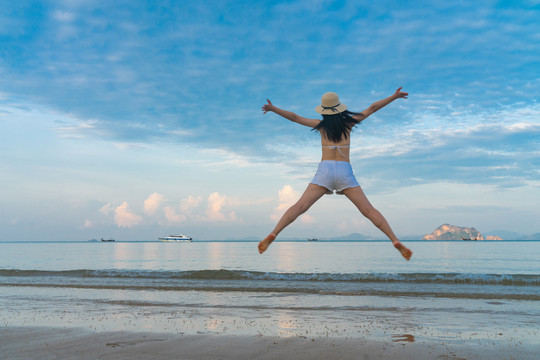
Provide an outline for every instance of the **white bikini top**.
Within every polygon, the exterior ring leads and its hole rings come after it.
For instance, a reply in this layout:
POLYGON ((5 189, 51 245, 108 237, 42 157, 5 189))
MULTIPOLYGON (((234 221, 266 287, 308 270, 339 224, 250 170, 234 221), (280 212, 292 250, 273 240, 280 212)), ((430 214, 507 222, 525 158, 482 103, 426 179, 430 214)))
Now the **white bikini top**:
POLYGON ((322 147, 328 147, 330 149, 337 149, 339 153, 340 153, 342 157, 346 157, 345 156, 341 151, 341 148, 344 147, 350 147, 350 145, 322 145, 322 147))

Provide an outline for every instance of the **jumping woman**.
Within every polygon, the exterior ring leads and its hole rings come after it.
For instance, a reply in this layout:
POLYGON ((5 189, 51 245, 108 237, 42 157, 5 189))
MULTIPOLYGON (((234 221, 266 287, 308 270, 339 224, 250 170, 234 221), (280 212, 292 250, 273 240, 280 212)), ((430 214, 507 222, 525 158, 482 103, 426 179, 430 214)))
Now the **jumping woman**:
POLYGON ((331 92, 322 95, 321 104, 314 109, 323 116, 323 120, 304 118, 292 112, 281 109, 273 105, 270 101, 262 107, 262 113, 273 112, 289 120, 311 128, 321 134, 322 158, 315 176, 299 200, 285 212, 272 232, 258 244, 258 250, 262 254, 275 239, 280 232, 308 209, 325 194, 330 194, 334 193, 346 195, 365 217, 366 217, 386 235, 392 242, 394 246, 407 261, 412 257, 412 251, 403 245, 395 235, 383 215, 371 205, 357 181, 350 164, 350 134, 353 127, 393 101, 400 98, 407 98, 408 93, 402 92, 400 87, 393 95, 374 103, 365 110, 359 113, 349 112, 345 104, 340 103, 338 95, 331 92))

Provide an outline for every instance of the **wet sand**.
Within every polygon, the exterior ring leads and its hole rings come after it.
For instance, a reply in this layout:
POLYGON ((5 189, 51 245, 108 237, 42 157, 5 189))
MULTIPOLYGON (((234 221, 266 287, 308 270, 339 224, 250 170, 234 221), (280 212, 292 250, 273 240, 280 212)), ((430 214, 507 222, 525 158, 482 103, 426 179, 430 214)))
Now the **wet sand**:
POLYGON ((476 345, 425 341, 415 341, 414 336, 406 334, 396 335, 389 339, 371 340, 352 338, 313 338, 305 336, 287 337, 258 336, 212 335, 206 334, 188 335, 165 333, 135 332, 93 332, 77 328, 29 327, 3 327, 0 331, 0 358, 17 360, 48 359, 207 359, 259 359, 263 360, 280 359, 325 359, 502 359, 535 359, 537 349, 480 344, 476 345))

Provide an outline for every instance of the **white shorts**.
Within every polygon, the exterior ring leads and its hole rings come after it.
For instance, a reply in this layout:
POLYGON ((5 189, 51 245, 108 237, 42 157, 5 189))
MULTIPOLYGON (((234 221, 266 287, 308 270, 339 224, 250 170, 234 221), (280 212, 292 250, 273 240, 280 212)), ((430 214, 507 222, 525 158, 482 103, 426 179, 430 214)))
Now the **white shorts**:
POLYGON ((317 171, 311 183, 317 185, 327 188, 328 190, 327 194, 332 194, 334 191, 338 194, 342 194, 343 189, 360 186, 355 177, 350 163, 346 161, 323 160, 320 163, 317 171))

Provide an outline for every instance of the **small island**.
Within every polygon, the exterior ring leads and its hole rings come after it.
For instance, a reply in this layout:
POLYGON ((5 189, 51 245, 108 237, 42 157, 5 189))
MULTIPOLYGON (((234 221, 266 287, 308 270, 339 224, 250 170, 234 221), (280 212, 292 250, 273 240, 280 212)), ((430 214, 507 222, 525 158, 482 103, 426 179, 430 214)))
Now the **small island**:
POLYGON ((423 240, 457 240, 472 241, 495 240, 503 240, 500 236, 488 236, 484 237, 480 232, 473 227, 463 227, 447 224, 443 224, 436 229, 430 234, 426 234, 423 238, 423 240))

